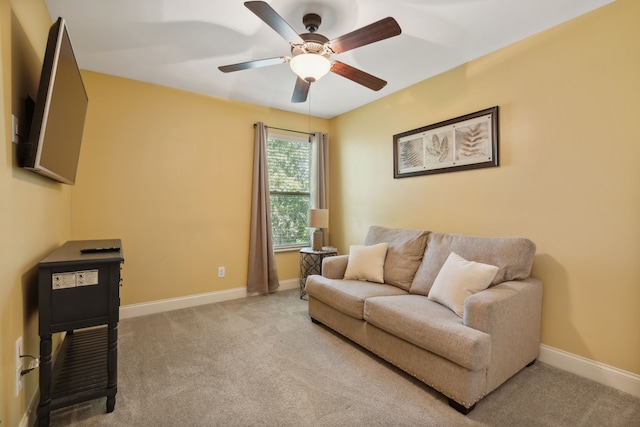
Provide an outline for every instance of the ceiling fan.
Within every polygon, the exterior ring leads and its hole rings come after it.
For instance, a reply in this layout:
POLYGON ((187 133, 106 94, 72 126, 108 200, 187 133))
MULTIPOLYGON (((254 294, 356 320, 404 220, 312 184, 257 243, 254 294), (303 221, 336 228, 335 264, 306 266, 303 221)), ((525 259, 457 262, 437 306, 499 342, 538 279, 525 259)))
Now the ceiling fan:
POLYGON ((321 24, 321 17, 313 12, 303 16, 303 23, 308 33, 298 34, 270 5, 263 1, 247 1, 244 5, 291 44, 291 56, 283 56, 251 61, 218 67, 224 73, 285 63, 289 63, 297 77, 291 102, 297 103, 306 101, 311 82, 316 81, 330 71, 351 80, 375 91, 382 89, 387 83, 386 81, 339 61, 329 61, 331 55, 345 52, 368 44, 386 39, 401 34, 401 29, 394 18, 388 17, 349 33, 331 40, 316 32, 321 24))

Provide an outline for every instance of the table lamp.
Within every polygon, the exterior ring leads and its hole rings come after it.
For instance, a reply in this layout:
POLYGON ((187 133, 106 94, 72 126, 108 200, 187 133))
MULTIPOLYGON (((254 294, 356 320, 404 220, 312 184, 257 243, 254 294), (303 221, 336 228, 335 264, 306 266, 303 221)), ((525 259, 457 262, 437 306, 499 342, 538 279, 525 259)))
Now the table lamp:
POLYGON ((320 230, 328 227, 328 209, 309 209, 309 228, 315 228, 312 237, 312 246, 313 250, 320 251, 323 247, 323 232, 324 231, 320 230))

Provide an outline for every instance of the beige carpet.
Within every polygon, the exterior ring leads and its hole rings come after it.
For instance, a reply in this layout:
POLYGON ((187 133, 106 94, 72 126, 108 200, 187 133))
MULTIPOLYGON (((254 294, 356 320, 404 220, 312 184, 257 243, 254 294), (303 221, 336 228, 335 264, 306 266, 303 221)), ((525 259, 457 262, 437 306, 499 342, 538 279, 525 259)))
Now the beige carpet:
POLYGON ((105 414, 105 398, 53 411, 50 426, 392 426, 640 426, 640 399, 554 368, 539 362, 521 372, 480 402, 467 417, 449 407, 444 397, 367 352, 323 327, 312 323, 307 314, 307 302, 299 299, 297 291, 286 291, 267 296, 259 296, 125 320, 119 324, 119 370, 117 402, 114 413, 105 414))

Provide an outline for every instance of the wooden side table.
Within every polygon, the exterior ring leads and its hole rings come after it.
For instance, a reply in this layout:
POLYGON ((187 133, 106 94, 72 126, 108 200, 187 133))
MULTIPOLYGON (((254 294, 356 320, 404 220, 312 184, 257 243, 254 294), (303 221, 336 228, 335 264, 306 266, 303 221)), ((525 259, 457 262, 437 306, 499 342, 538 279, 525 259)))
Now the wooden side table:
POLYGON ((327 247, 322 247, 322 250, 315 250, 310 247, 300 249, 300 298, 303 299, 306 294, 305 288, 306 280, 309 275, 322 273, 322 263, 324 258, 337 255, 337 249, 334 247, 327 247))
POLYGON ((121 240, 91 240, 69 241, 38 263, 39 301, 40 368, 39 373, 40 403, 37 410, 39 427, 49 426, 51 411, 97 398, 106 397, 106 412, 114 411, 117 388, 117 347, 121 277, 121 265, 124 261, 121 240), (54 366, 52 355, 52 334, 67 331, 54 366), (83 253, 82 250, 95 250, 102 247, 109 251, 83 253))

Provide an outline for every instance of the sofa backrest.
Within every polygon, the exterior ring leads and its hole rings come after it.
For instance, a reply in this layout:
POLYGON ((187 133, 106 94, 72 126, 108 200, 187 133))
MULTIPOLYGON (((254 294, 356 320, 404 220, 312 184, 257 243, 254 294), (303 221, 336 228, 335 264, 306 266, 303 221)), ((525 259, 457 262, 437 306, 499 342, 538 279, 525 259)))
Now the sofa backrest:
POLYGON ((525 279, 530 275, 536 248, 534 243, 528 239, 520 237, 507 237, 503 238, 460 235, 432 232, 428 234, 426 250, 422 262, 417 270, 410 288, 410 293, 428 295, 430 289, 442 266, 451 252, 455 253, 468 260, 497 266, 499 269, 491 284, 493 285, 511 280, 525 279))
POLYGON ((427 243, 428 231, 422 230, 389 228, 378 226, 371 226, 365 239, 364 245, 372 245, 380 243, 389 243, 384 264, 384 282, 408 291, 412 285, 415 274, 422 261, 427 243))

